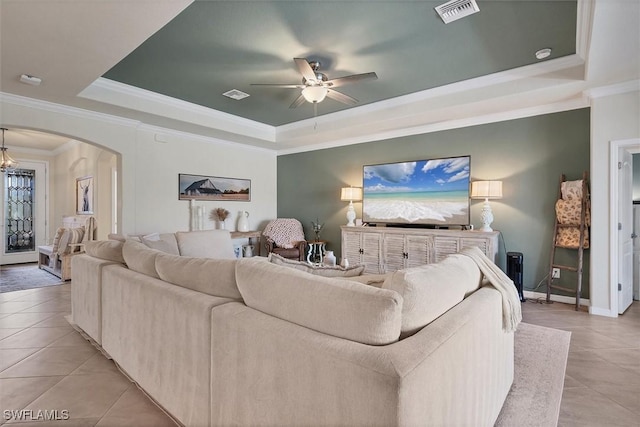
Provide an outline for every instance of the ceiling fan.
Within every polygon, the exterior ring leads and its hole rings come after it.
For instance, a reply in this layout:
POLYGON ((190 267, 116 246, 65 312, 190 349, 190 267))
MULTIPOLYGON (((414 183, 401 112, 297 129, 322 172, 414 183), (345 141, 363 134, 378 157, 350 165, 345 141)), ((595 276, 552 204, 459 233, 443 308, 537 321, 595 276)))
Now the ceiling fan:
POLYGON ((252 84, 252 86, 266 86, 279 88, 298 89, 302 89, 301 93, 288 108, 296 108, 306 101, 315 104, 321 102, 327 97, 348 105, 354 105, 358 103, 357 99, 332 89, 348 84, 371 80, 376 80, 377 76, 375 72, 351 75, 329 80, 327 76, 319 71, 320 65, 320 61, 309 61, 305 58, 293 58, 302 76, 302 84, 252 84))

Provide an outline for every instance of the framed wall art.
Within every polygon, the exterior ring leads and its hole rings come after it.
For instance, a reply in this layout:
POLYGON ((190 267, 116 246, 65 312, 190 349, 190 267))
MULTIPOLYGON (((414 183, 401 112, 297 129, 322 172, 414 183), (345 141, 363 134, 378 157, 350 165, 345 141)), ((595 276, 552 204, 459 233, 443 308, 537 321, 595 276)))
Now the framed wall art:
POLYGON ((94 208, 93 204, 94 202, 94 182, 92 176, 87 176, 76 179, 76 214, 93 214, 94 208))
POLYGON ((223 201, 251 201, 251 180, 247 179, 243 179, 219 177, 185 174, 179 174, 179 200, 223 201))

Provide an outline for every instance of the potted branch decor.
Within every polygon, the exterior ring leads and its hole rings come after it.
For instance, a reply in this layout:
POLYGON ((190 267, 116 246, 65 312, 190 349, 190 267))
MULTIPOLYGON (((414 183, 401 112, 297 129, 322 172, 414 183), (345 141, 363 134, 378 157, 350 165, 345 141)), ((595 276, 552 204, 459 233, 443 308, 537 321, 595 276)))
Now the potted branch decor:
POLYGON ((216 208, 211 211, 209 218, 213 221, 218 221, 221 229, 225 229, 225 221, 228 216, 229 216, 230 212, 227 210, 223 208, 216 208))

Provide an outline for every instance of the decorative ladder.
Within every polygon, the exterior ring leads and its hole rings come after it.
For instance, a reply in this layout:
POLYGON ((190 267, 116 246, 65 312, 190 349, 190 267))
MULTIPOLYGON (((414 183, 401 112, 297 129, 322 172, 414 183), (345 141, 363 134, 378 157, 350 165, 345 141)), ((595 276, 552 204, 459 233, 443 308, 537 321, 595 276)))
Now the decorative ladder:
MULTIPOLYGON (((578 255, 577 266, 569 266, 555 263, 556 247, 567 247, 557 245, 558 234, 560 229, 570 227, 576 227, 576 224, 560 224, 556 213, 555 217, 555 223, 551 251, 549 273, 547 277, 547 291, 546 302, 550 303, 551 290, 555 289, 567 292, 575 292, 576 296, 575 311, 579 310, 582 284, 585 237, 587 229, 586 218, 586 214, 589 204, 589 195, 587 182, 588 174, 585 170, 582 177, 582 191, 581 210, 579 228, 579 243, 577 247, 578 255), (554 268, 575 272, 577 273, 577 285, 575 290, 573 289, 553 284, 553 272, 554 268)), ((558 192, 558 199, 562 199, 562 183, 566 182, 566 177, 562 173, 560 180, 558 192)))

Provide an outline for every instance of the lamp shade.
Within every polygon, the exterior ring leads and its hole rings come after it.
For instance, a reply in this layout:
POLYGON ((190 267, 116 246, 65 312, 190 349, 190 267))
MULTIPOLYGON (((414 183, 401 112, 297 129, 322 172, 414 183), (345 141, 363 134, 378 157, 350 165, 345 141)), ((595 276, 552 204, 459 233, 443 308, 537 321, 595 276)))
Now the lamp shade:
POLYGON ((341 189, 341 201, 361 201, 363 196, 361 187, 345 187, 341 189))
POLYGON ((308 102, 313 103, 318 103, 323 101, 326 96, 328 92, 327 88, 320 86, 306 86, 302 91, 303 96, 308 102))
POLYGON ((471 199, 498 199, 502 198, 502 181, 474 181, 471 185, 471 199))

